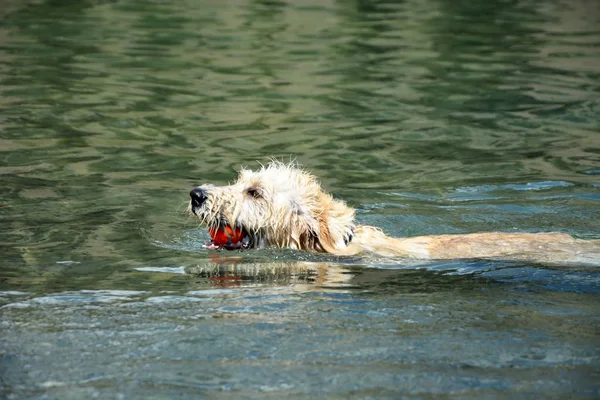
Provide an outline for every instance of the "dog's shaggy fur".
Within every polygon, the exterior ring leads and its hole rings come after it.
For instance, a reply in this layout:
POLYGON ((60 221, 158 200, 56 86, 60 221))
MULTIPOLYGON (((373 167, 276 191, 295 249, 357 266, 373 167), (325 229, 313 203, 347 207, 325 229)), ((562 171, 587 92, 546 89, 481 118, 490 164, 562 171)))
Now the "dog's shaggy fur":
POLYGON ((480 233, 460 235, 444 235, 407 238, 389 238, 378 228, 355 224, 355 210, 324 192, 315 178, 295 165, 274 161, 255 172, 245 169, 241 170, 237 182, 228 186, 203 185, 191 191, 190 211, 213 230, 228 226, 243 231, 244 240, 229 248, 251 248, 274 247, 298 249, 338 255, 354 255, 368 251, 377 255, 425 259, 496 258, 542 262, 571 262, 600 263, 600 240, 579 240, 565 234, 555 233, 480 233))

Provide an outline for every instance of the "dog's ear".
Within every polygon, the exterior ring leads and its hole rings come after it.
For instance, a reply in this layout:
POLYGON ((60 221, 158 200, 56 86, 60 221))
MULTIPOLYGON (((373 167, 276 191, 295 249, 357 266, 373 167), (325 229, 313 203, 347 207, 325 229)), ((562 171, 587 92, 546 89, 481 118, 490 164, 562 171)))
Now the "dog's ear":
POLYGON ((321 202, 322 212, 318 217, 318 232, 313 232, 316 234, 318 243, 323 251, 334 254, 345 248, 352 239, 354 228, 354 210, 341 201, 335 200, 328 194, 324 194, 321 202))

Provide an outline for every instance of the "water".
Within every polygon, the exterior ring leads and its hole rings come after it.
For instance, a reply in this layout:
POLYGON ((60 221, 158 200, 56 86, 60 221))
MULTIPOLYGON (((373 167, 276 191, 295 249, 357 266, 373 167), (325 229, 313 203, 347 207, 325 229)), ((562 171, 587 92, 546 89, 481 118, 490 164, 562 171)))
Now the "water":
POLYGON ((11 399, 148 398, 480 398, 600 398, 600 265, 569 267, 469 260, 422 264, 369 257, 340 258, 290 251, 214 252, 201 248, 208 234, 184 213, 188 190, 203 182, 222 184, 235 179, 235 170, 272 157, 297 160, 319 177, 327 190, 356 208, 359 222, 379 226, 392 236, 487 231, 559 231, 587 239, 600 238, 600 7, 594 1, 359 1, 355 2, 203 1, 9 1, 0 9, 0 202, 0 316, 0 396, 11 399))

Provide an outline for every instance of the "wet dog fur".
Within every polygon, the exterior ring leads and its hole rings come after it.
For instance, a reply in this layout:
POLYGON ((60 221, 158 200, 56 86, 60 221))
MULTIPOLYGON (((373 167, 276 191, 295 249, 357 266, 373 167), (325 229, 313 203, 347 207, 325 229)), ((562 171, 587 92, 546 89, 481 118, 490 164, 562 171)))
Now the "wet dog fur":
POLYGON ((324 191, 316 178, 296 165, 274 161, 256 171, 242 169, 236 182, 227 186, 215 186, 206 184, 192 190, 189 211, 197 216, 201 222, 215 230, 227 226, 243 231, 243 241, 213 248, 262 248, 266 247, 289 248, 338 255, 355 255, 363 253, 373 253, 381 256, 420 259, 491 259, 523 260, 545 263, 600 263, 600 240, 580 240, 563 233, 509 233, 497 232, 393 238, 389 237, 378 228, 355 224, 355 210, 324 191))

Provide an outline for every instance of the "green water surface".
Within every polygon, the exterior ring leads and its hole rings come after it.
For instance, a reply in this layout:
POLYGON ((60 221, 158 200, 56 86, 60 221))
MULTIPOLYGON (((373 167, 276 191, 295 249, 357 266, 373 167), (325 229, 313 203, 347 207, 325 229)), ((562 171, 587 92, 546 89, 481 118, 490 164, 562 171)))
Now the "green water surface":
POLYGON ((401 260, 329 257, 291 251, 213 252, 201 247, 209 235, 185 212, 189 190, 202 183, 227 184, 241 166, 256 167, 272 158, 296 160, 320 178, 324 188, 357 209, 358 222, 377 226, 393 236, 490 231, 528 232, 561 231, 586 239, 600 238, 600 3, 587 0, 398 1, 386 0, 329 1, 215 0, 26 1, 5 0, 0 7, 0 339, 0 397, 11 399, 194 399, 198 398, 397 399, 597 399, 600 395, 600 264, 567 267, 470 260, 415 265, 401 260))

